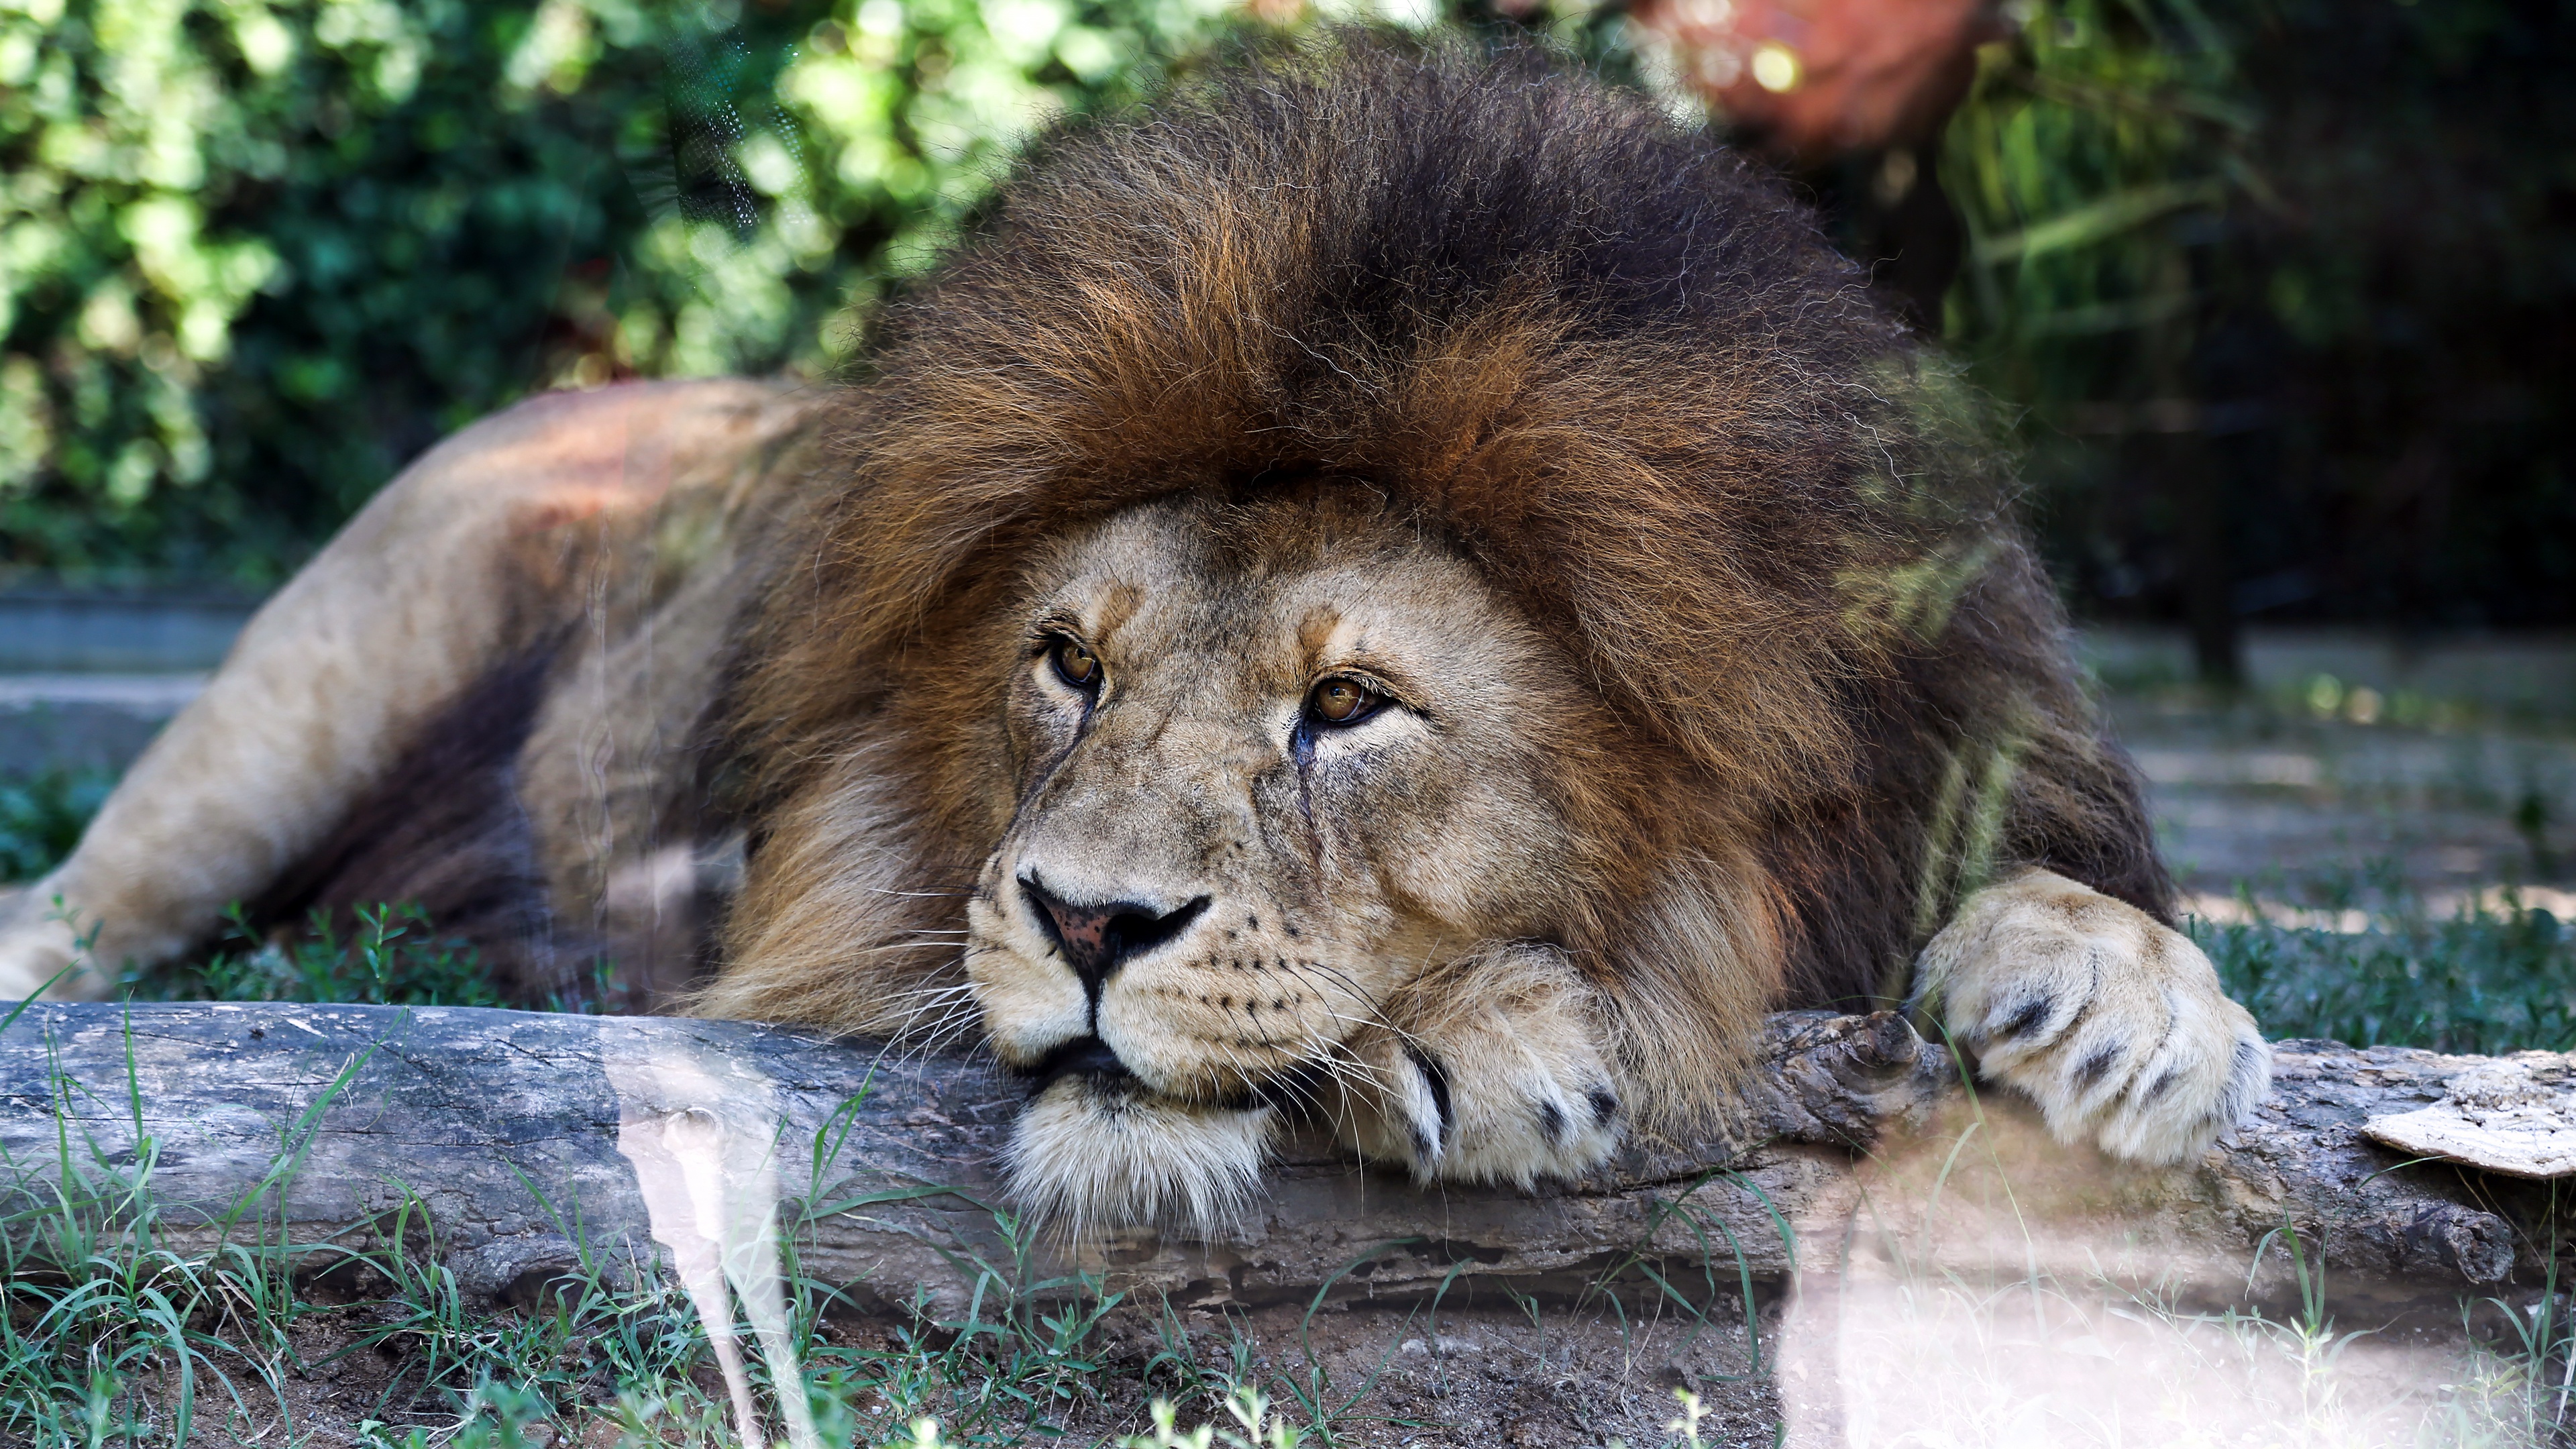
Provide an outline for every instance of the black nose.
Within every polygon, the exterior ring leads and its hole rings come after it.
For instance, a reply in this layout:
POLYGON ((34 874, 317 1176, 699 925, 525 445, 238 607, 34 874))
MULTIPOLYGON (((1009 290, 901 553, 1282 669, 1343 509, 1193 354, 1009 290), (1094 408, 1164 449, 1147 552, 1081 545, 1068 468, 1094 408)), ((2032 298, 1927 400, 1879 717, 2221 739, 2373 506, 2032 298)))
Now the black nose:
POLYGON ((1127 962, 1180 935, 1209 905, 1209 897, 1200 896, 1168 912, 1137 901, 1115 900, 1096 905, 1072 903, 1048 891, 1034 871, 1019 880, 1024 893, 1035 909, 1033 914, 1095 1000, 1108 979, 1127 962))

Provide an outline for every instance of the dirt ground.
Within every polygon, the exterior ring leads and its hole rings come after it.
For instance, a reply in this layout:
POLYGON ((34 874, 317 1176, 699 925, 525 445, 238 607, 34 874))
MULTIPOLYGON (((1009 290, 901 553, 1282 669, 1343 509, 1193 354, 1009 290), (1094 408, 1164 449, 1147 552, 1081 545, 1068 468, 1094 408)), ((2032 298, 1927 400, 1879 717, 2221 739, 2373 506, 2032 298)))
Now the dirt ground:
MULTIPOLYGON (((1681 1442, 1679 1389, 1699 1395, 1698 1444, 1752 1449, 1784 1444, 1902 1446, 2537 1444, 2556 1441, 2530 1420, 2515 1366, 2429 1318, 2304 1332, 2292 1314, 2265 1320, 2169 1313, 2124 1296, 1864 1273, 1834 1282, 1835 1310, 1766 1301, 1748 1328, 1738 1304, 1721 1298, 1706 1326, 1672 1313, 1626 1318, 1600 1299, 1588 1304, 1335 1305, 1310 1316, 1301 1306, 1175 1315, 1207 1380, 1246 1370, 1303 1426, 1291 1384, 1317 1388, 1332 1409, 1330 1435, 1304 1441, 1367 1449, 1656 1449, 1681 1442)), ((385 1401, 404 1358, 372 1349, 337 1358, 337 1329, 300 1331, 297 1346, 314 1371, 284 1375, 285 1415, 262 1393, 247 1420, 208 1414, 197 1443, 363 1449, 454 1424, 445 1398, 385 1401)), ((1231 1423, 1207 1400, 1181 1393, 1171 1367, 1149 1368, 1173 1341, 1156 1311, 1118 1309, 1102 1324, 1101 1371, 1041 1427, 1010 1408, 951 1443, 1106 1445, 1149 1428, 1148 1399, 1160 1392, 1182 1400, 1181 1427, 1231 1423)), ((866 1391, 847 1404, 864 1444, 909 1443, 908 1411, 866 1391)), ((841 1348, 897 1353, 905 1340, 892 1320, 828 1320, 821 1337, 841 1348)), ((606 1411, 571 1428, 580 1449, 612 1449, 620 1430, 606 1411)), ((696 1376, 708 1427, 720 1427, 725 1386, 711 1364, 696 1376)), ((526 1449, 572 1449, 543 1428, 525 1439, 526 1449)), ((667 1442, 705 1442, 666 1420, 667 1442)))
MULTIPOLYGON (((1375 1390, 1337 1428, 1352 1444, 1374 1446, 1663 1444, 1680 1409, 1675 1390, 1692 1388, 1711 1412, 1701 1430, 1710 1445, 1770 1444, 1779 1412, 1770 1384, 1754 1362, 1740 1304, 1722 1300, 1708 1326, 1671 1313, 1625 1324, 1607 1307, 1538 1306, 1535 1315, 1511 1304, 1444 1307, 1437 1315, 1362 1304, 1318 1313, 1301 1341, 1302 1308, 1284 1306, 1220 1321, 1211 1313, 1192 1326, 1210 1341, 1238 1330, 1255 1345, 1256 1365, 1302 1378, 1308 1346, 1345 1396, 1377 1375, 1375 1390)), ((1777 1335, 1777 1305, 1756 1314, 1767 1339, 1777 1335)))
MULTIPOLYGON (((1739 1305, 1722 1301, 1713 1324, 1699 1328, 1685 1315, 1642 1313, 1632 1321, 1598 1300, 1591 1306, 1460 1303, 1431 1313, 1419 1305, 1335 1305, 1311 1316, 1298 1304, 1245 1312, 1186 1311, 1176 1315, 1202 1372, 1214 1380, 1242 1362, 1302 1424, 1306 1419, 1282 1381, 1314 1386, 1318 1367, 1333 1414, 1331 1442, 1361 1449, 1663 1445, 1682 1407, 1675 1390, 1693 1388, 1703 1400, 1702 1441, 1711 1446, 1770 1446, 1780 1414, 1768 1377, 1756 1363, 1739 1305)), ((253 1413, 227 1423, 222 1404, 203 1407, 198 1443, 268 1446, 286 1439, 317 1449, 362 1449, 387 1434, 397 1443, 412 1422, 435 1428, 454 1423, 444 1398, 412 1399, 418 1365, 390 1348, 347 1351, 346 1329, 317 1323, 297 1331, 296 1348, 311 1370, 281 1377, 285 1413, 263 1389, 248 1394, 253 1413)), ((1088 1445, 1149 1430, 1149 1398, 1177 1383, 1169 1367, 1144 1378, 1146 1367, 1169 1343, 1157 1311, 1121 1308, 1105 1319, 1093 1400, 1025 1439, 1088 1445)), ((822 1336, 843 1347, 894 1352, 903 1342, 894 1321, 828 1320, 822 1336)), ((888 1438, 905 1437, 883 1398, 870 1393, 848 1407, 888 1438)), ((1773 1351, 1781 1314, 1776 1302, 1757 1314, 1764 1352, 1773 1351)), ((579 1434, 585 1445, 613 1445, 618 1430, 604 1417, 579 1434)), ((725 1401, 724 1382, 710 1364, 696 1383, 711 1404, 725 1401)), ((1223 1417, 1208 1403, 1184 1402, 1181 1427, 1223 1417)))

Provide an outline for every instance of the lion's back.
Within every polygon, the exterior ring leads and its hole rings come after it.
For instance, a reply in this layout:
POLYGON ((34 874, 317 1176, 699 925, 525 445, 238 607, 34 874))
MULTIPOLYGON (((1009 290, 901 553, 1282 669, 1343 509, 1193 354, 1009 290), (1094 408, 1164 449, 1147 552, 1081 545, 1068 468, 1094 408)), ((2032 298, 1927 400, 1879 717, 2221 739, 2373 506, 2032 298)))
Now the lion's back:
POLYGON ((445 700, 324 840, 253 905, 254 918, 280 924, 380 901, 419 904, 440 936, 470 943, 506 996, 523 1004, 645 1008, 662 1002, 701 969, 712 919, 739 868, 739 832, 723 805, 714 730, 742 609, 758 585, 747 545, 788 507, 816 460, 815 391, 729 378, 546 395, 477 423, 438 446, 391 486, 407 489, 421 547, 441 547, 447 518, 502 537, 500 547, 457 548, 438 568, 459 611, 481 611, 491 644, 470 673, 443 682, 445 700))

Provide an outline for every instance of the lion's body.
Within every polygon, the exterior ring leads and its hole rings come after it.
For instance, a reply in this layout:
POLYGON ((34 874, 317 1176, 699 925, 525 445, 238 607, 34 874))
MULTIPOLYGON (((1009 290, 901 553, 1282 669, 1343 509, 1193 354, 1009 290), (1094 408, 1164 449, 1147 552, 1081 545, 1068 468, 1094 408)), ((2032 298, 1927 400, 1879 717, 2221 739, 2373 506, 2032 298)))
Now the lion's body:
MULTIPOLYGON (((1782 1004, 1888 1005, 1938 928, 2076 952, 2118 941, 2156 984, 2005 1056, 2075 1132, 2122 1114, 2125 1151, 2183 1151, 2260 1090, 2245 1022, 2171 924, 2136 780, 2079 689, 2056 604, 2015 530, 1973 410, 1773 185, 1629 99, 1519 57, 1491 66, 1359 46, 1177 95, 1147 124, 1051 141, 1006 192, 997 228, 895 314, 869 381, 844 391, 671 384, 535 403, 464 433, 414 467, 257 620, 218 682, 142 763, 54 887, 103 919, 107 952, 166 957, 237 896, 280 910, 412 898, 479 937, 524 998, 578 994, 596 957, 617 961, 627 1005, 668 1002, 708 962, 696 1009, 886 1034, 977 1027, 1001 1059, 1051 1076, 1020 1137, 1031 1197, 1070 1213, 1216 1212, 1250 1177, 1273 1114, 1322 1113, 1360 1150, 1465 1177, 1581 1171, 1632 1121, 1678 1128, 1716 1112, 1754 1015, 1782 1004), (215 869, 162 870, 199 840, 230 841, 215 869), (1313 713, 1336 680, 1366 701, 1346 718, 1313 713), (229 751, 240 789, 204 783, 229 751)), ((1969 1040, 2036 1029, 2007 964, 1947 950, 1939 979, 1994 1018, 1954 1023, 1969 1040)), ((0 972, 48 960, 25 924, 0 944, 0 972)))
POLYGON ((542 399, 468 429, 417 462, 255 618, 210 686, 136 763, 73 859, 29 895, 72 902, 103 960, 162 960, 202 940, 228 903, 243 903, 261 923, 299 923, 310 910, 415 901, 482 952, 506 994, 532 1005, 596 994, 603 953, 619 965, 607 1004, 639 1009, 686 986, 703 955, 710 892, 725 889, 732 826, 714 806, 701 773, 747 571, 736 554, 746 521, 811 463, 812 402, 762 385, 720 382, 653 385, 542 399))

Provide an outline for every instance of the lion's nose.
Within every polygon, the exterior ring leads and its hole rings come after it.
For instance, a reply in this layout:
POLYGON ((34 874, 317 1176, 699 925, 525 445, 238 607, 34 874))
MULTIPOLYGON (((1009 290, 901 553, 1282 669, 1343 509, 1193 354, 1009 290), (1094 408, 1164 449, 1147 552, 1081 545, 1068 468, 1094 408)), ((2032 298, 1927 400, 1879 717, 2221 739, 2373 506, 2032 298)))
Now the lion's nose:
POLYGON ((1096 1002, 1108 979, 1129 961, 1179 936, 1209 905, 1209 898, 1203 895, 1169 911, 1134 900, 1113 900, 1094 905, 1069 901, 1049 891, 1034 871, 1020 877, 1020 887, 1035 909, 1034 914, 1096 1002))

